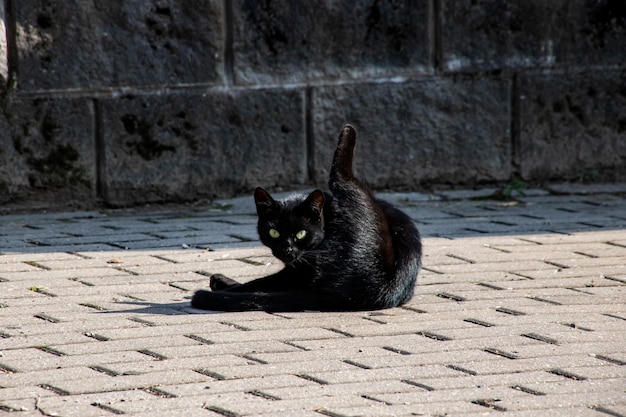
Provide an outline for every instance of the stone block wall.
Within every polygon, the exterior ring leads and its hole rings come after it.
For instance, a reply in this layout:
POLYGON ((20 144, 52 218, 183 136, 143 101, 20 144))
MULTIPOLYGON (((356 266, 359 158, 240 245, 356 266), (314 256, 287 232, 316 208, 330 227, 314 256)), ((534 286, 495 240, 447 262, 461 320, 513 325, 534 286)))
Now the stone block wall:
POLYGON ((76 0, 1 0, 0 15, 0 204, 41 195, 49 199, 77 199, 88 204, 122 205, 166 201, 182 201, 246 193, 259 184, 270 189, 324 186, 340 125, 350 121, 360 132, 355 171, 376 189, 421 189, 442 184, 468 186, 521 179, 531 181, 597 179, 607 181, 626 179, 626 4, 621 0, 360 0, 356 1, 218 0, 114 0, 103 2, 76 0))

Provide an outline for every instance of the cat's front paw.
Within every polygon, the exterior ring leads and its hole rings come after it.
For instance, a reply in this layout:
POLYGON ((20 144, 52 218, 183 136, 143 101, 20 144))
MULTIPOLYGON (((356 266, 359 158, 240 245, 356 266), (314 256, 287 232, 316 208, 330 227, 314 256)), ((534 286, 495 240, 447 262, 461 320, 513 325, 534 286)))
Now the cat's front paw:
POLYGON ((219 291, 224 290, 234 285, 238 284, 237 282, 221 274, 214 274, 210 276, 210 280, 209 285, 212 291, 219 291))

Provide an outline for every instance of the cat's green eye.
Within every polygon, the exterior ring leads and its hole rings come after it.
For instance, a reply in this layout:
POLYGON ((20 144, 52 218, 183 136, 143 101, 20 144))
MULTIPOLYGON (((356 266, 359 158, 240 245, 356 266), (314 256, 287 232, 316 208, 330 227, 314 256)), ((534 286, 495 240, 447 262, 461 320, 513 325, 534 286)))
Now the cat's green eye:
POLYGON ((300 240, 304 239, 307 233, 305 230, 300 230, 302 231, 297 232, 295 236, 296 238, 296 239, 300 240))
POLYGON ((272 229, 269 230, 269 233, 270 237, 274 238, 278 238, 280 236, 280 232, 279 234, 278 230, 272 228, 272 229))

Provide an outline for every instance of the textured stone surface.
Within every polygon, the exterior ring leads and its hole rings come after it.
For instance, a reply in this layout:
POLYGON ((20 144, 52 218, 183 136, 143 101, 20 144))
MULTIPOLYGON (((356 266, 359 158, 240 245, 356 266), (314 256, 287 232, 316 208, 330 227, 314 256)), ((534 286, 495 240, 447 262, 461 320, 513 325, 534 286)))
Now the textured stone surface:
POLYGON ((259 184, 268 187, 302 183, 306 178, 306 146, 304 134, 303 93, 295 90, 288 91, 254 90, 248 91, 219 93, 199 91, 159 96, 141 96, 107 100, 102 102, 102 121, 105 163, 103 178, 106 201, 114 204, 208 197, 248 191, 259 184))
POLYGON ((504 68, 612 64, 622 64, 626 47, 626 4, 620 0, 556 0, 552 1, 536 0, 525 0, 503 1, 495 0, 463 1, 443 0, 442 46, 443 68, 448 71, 474 71, 504 68))
POLYGON ((24 99, 13 99, 5 113, 0 115, 0 188, 1 192, 0 201, 5 201, 13 194, 26 194, 36 191, 48 191, 75 194, 83 198, 94 199, 96 175, 95 170, 94 114, 91 100, 81 99, 24 99))
POLYGON ((1 201, 27 197, 39 208, 62 200, 59 189, 116 205, 244 194, 259 183, 272 189, 325 184, 338 130, 348 121, 360 130, 356 165, 362 179, 377 187, 408 191, 485 183, 501 187, 519 177, 539 183, 547 180, 626 181, 625 134, 626 3, 622 0, 471 0, 377 0, 301 2, 282 0, 120 0, 104 1, 54 0, 0 0, 0 179, 1 201), (45 132, 56 131, 54 141, 45 132))
POLYGON ((383 83, 342 86, 315 89, 313 95, 316 179, 320 184, 326 181, 340 127, 347 122, 354 124, 358 132, 355 162, 357 175, 373 187, 414 187, 426 182, 472 183, 476 181, 503 180, 510 176, 509 107, 508 83, 504 81, 486 79, 472 80, 431 79, 423 82, 397 83, 383 83))
POLYGON ((221 82, 222 64, 222 0, 187 0, 172 2, 157 0, 108 1, 102 2, 71 0, 20 0, 16 2, 17 44, 19 54, 20 88, 28 90, 197 83, 203 82, 214 83, 221 82))
POLYGON ((423 73, 431 71, 429 23, 429 0, 399 0, 389 1, 363 0, 355 2, 332 1, 320 2, 263 1, 235 0, 233 4, 234 31, 233 35, 234 69, 235 82, 245 84, 271 82, 299 82, 327 78, 352 78, 360 76, 396 76, 405 73, 423 73))
POLYGON ((283 266, 258 241, 234 240, 223 250, 206 251, 199 247, 219 248, 223 237, 255 234, 255 211, 249 200, 224 200, 227 210, 201 209, 101 213, 94 211, 7 215, 0 220, 0 406, 7 416, 182 416, 438 416, 595 417, 624 415, 626 366, 624 313, 626 237, 625 197, 621 194, 525 196, 514 206, 486 200, 425 201, 422 195, 408 193, 386 195, 416 220, 424 238, 424 264, 413 299, 404 307, 375 311, 327 313, 202 312, 189 307, 191 291, 208 285, 205 273, 222 272, 242 282, 275 271, 283 266))
POLYGON ((519 80, 520 100, 520 134, 516 161, 524 178, 533 179, 559 178, 564 179, 576 179, 585 181, 602 179, 609 180, 626 178, 626 71, 597 71, 586 73, 571 73, 521 76, 519 80))

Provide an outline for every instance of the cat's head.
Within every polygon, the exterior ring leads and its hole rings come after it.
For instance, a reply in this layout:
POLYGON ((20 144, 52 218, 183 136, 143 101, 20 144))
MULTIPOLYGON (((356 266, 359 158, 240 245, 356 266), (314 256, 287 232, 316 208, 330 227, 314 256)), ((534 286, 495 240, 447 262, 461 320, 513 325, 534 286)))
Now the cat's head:
POLYGON ((323 191, 315 190, 307 196, 296 196, 281 200, 274 200, 267 191, 260 187, 255 190, 254 196, 257 212, 259 217, 258 224, 258 230, 261 242, 269 247, 274 255, 284 263, 290 265, 295 263, 309 251, 315 248, 324 238, 324 225, 323 210, 325 197, 323 191))

